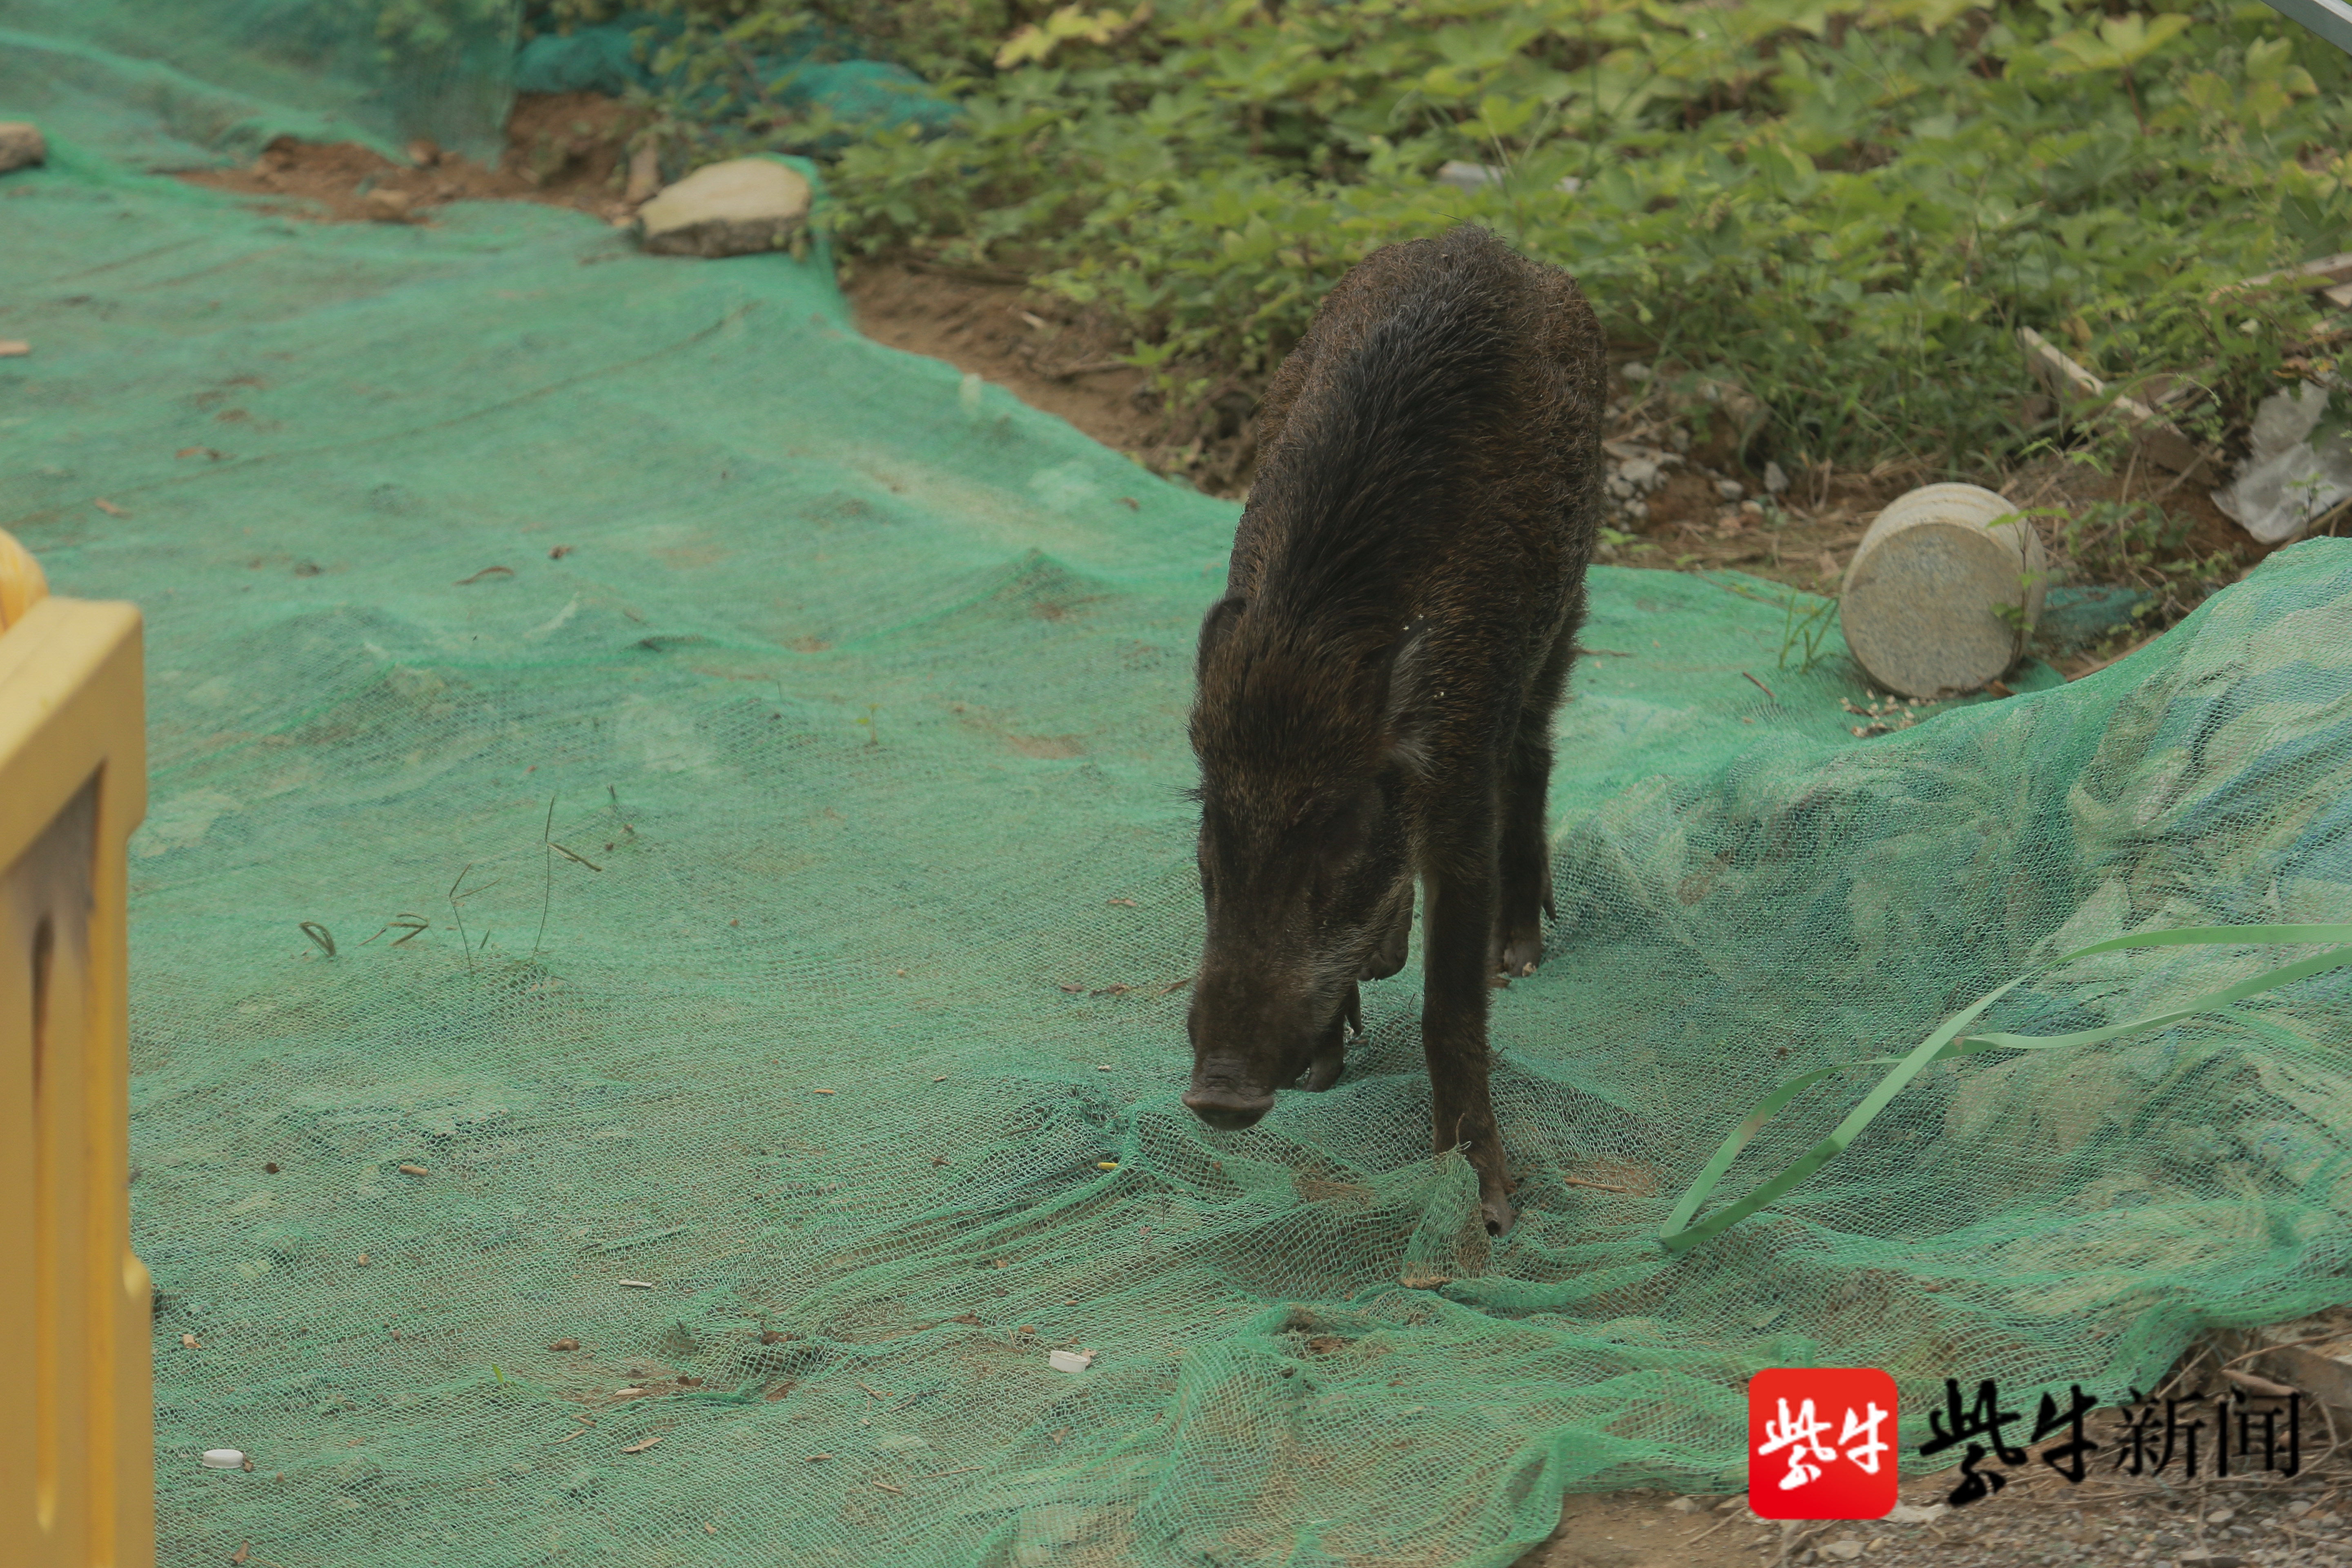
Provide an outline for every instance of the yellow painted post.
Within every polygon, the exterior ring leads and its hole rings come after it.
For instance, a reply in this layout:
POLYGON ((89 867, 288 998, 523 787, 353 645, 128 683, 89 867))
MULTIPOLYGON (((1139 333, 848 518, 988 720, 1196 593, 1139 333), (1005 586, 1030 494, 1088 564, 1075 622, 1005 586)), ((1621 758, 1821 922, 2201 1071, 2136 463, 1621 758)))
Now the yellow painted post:
POLYGON ((5 533, 0 533, 0 1342, 15 1350, 16 1373, 0 1380, 0 1564, 20 1568, 151 1568, 154 1561, 149 1275, 130 1248, 128 1195, 126 843, 145 808, 142 620, 133 605, 48 598, 38 567, 5 533))

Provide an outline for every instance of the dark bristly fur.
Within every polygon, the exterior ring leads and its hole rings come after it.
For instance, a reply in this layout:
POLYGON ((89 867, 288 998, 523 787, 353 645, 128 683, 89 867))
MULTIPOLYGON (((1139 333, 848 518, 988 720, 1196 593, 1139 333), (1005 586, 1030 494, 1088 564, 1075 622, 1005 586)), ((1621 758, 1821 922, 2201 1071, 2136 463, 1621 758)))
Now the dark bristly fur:
POLYGON ((1464 1146, 1478 1173, 1489 1229, 1512 1223, 1511 1190, 1489 1100, 1486 1016, 1489 985, 1535 969, 1549 901, 1545 817, 1552 719, 1570 669, 1600 510, 1603 345, 1593 312, 1565 272, 1519 258, 1486 230, 1469 227, 1376 251, 1336 285, 1272 383, 1259 417, 1260 471, 1234 540, 1226 595, 1203 619, 1190 736, 1202 767, 1200 859, 1208 916, 1206 948, 1188 1020, 1196 1063, 1186 1103, 1213 1126, 1249 1126, 1302 1071, 1311 1089, 1338 1079, 1348 1027, 1360 1020, 1358 981, 1392 975, 1404 963, 1416 882, 1423 891, 1425 975, 1423 1025, 1439 1150, 1464 1146))

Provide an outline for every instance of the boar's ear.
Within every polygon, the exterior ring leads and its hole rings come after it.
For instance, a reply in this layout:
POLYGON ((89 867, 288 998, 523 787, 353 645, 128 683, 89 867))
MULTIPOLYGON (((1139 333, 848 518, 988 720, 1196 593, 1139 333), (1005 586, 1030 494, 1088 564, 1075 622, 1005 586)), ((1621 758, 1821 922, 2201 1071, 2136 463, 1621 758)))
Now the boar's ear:
POLYGON ((1247 608, 1248 601, 1244 596, 1234 595, 1223 599, 1206 614, 1201 630, 1195 672, 1204 669, 1214 650, 1228 638, 1247 608))
POLYGON ((1427 765, 1423 744, 1429 719, 1426 685, 1429 673, 1429 627, 1426 619, 1417 618, 1406 625, 1386 656, 1386 689, 1383 731, 1389 759, 1416 773, 1427 765))

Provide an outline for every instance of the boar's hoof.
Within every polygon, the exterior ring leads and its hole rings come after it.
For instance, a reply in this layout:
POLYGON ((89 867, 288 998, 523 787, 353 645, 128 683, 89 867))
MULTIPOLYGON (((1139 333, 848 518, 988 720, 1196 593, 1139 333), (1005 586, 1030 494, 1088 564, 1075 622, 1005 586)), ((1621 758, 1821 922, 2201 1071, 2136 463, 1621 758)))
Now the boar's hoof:
POLYGON ((1516 1211, 1507 1197, 1498 1194, 1484 1197, 1481 1207, 1486 1230, 1491 1236, 1500 1236, 1508 1231, 1516 1221, 1516 1211))
POLYGON ((1225 1131, 1238 1131, 1254 1125, 1274 1106, 1275 1097, 1270 1093, 1261 1096, 1244 1096, 1229 1090, 1191 1090, 1182 1096, 1182 1103, 1208 1126, 1225 1131))
POLYGON ((1495 969, 1506 984, 1510 979, 1532 976, 1542 959, 1544 951, 1542 938, 1538 932, 1525 932, 1513 937, 1506 943, 1497 943, 1493 956, 1495 969))
POLYGON ((1336 1049, 1315 1058, 1305 1077, 1302 1088, 1309 1091, 1321 1092, 1338 1082, 1344 1071, 1344 1051, 1336 1049))

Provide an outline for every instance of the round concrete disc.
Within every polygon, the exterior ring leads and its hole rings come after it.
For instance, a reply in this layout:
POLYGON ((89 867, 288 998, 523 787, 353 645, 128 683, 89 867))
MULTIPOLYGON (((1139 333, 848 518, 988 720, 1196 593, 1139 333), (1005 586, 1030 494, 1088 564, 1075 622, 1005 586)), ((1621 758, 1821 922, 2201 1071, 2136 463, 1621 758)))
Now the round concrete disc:
POLYGON ((1924 518, 1865 543, 1854 561, 1840 605, 1841 626, 1849 648, 1873 680, 1890 692, 1918 698, 1977 689, 2000 677, 2018 657, 2020 631, 1997 612, 2030 598, 2021 579, 2026 566, 2017 544, 1964 522, 1924 518))

